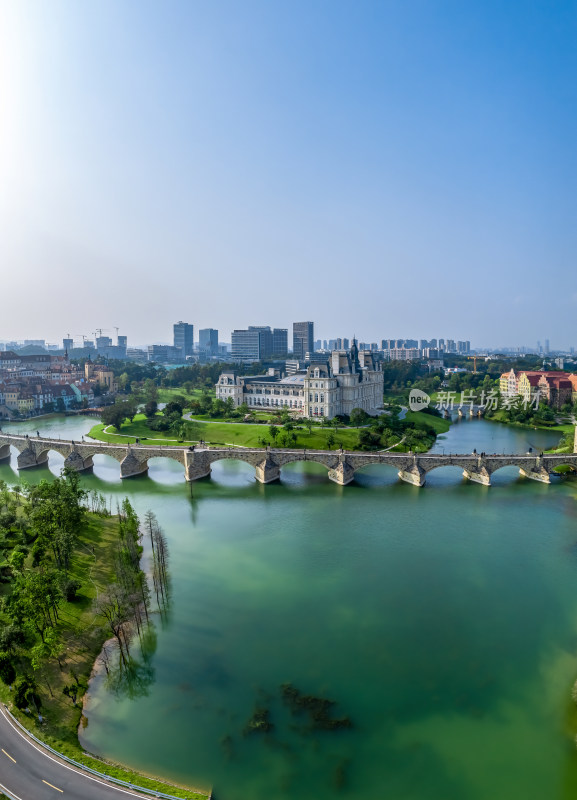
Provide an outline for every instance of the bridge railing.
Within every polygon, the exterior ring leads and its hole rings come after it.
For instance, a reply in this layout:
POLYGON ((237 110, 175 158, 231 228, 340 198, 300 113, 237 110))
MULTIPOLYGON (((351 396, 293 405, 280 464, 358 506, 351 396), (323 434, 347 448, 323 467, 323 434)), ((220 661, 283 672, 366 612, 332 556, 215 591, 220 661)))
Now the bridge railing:
MULTIPOLYGON (((152 796, 158 798, 162 798, 166 800, 184 800, 174 795, 167 794, 116 778, 88 767, 81 763, 60 753, 39 739, 24 726, 19 721, 10 711, 4 703, 4 712, 14 724, 23 731, 25 735, 35 741, 39 746, 48 751, 60 759, 72 765, 77 769, 99 778, 104 781, 152 796)), ((209 800, 212 796, 212 791, 207 797, 209 800)))

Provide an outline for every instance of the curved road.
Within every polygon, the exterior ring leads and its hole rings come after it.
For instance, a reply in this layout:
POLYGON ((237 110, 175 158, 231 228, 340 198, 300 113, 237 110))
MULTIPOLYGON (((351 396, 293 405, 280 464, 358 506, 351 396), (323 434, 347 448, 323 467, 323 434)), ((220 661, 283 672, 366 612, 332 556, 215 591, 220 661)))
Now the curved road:
POLYGON ((134 798, 142 799, 151 795, 142 794, 106 783, 84 773, 57 759, 30 740, 11 722, 5 713, 3 705, 0 705, 0 791, 14 800, 54 800, 59 797, 65 800, 120 800, 134 798))

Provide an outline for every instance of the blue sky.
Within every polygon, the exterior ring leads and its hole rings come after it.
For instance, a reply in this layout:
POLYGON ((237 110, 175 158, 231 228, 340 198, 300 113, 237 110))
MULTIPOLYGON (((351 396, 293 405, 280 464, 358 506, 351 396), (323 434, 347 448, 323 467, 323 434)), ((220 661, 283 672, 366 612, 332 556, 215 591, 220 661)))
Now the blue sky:
POLYGON ((200 327, 219 327, 225 340, 231 328, 255 324, 289 326, 293 320, 315 319, 319 337, 357 334, 368 341, 401 336, 468 338, 476 345, 533 344, 548 337, 556 347, 577 346, 577 218, 577 2, 504 1, 306 2, 197 2, 0 0, 0 293, 16 302, 2 303, 0 338, 60 337, 119 325, 133 342, 169 340, 172 322, 182 318, 200 327))

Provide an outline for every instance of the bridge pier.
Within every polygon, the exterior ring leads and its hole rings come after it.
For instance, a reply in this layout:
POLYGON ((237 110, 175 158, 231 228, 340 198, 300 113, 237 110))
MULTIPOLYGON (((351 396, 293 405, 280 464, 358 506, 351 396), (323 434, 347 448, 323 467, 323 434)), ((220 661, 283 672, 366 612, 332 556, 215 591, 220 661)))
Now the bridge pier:
POLYGON ((84 459, 80 453, 76 450, 74 450, 64 459, 64 467, 77 471, 77 472, 88 471, 93 468, 93 460, 91 455, 84 459))
POLYGON ((184 460, 186 481, 191 482, 211 475, 211 464, 203 452, 193 451, 186 451, 184 460))
POLYGON ((401 470, 397 473, 400 479, 415 486, 421 487, 425 485, 426 473, 416 463, 411 469, 401 470))
POLYGON ((485 467, 481 467, 476 470, 463 470, 463 476, 468 480, 478 483, 482 485, 489 486, 491 485, 491 478, 490 474, 485 467))
POLYGON ((266 484, 273 482, 280 479, 280 467, 275 462, 268 458, 256 465, 255 472, 256 480, 261 483, 266 484))
POLYGON ((38 459, 35 451, 32 447, 28 447, 20 452, 17 458, 17 466, 18 470, 28 469, 46 465, 48 462, 48 455, 47 451, 43 451, 38 459))
POLYGON ((140 460, 134 455, 133 451, 129 448, 127 455, 120 464, 120 468, 121 478, 128 478, 147 473, 148 471, 148 464, 147 460, 140 460))
POLYGON ((10 460, 11 454, 10 447, 11 446, 7 444, 5 445, 0 445, 0 462, 10 460))
POLYGON ((539 467, 541 468, 529 469, 520 468, 520 475, 527 478, 541 482, 549 484, 551 481, 549 473, 544 467, 539 467))
POLYGON ((354 480, 354 476, 355 470, 348 462, 346 459, 341 457, 338 464, 328 472, 328 476, 331 481, 343 486, 348 484, 354 480))

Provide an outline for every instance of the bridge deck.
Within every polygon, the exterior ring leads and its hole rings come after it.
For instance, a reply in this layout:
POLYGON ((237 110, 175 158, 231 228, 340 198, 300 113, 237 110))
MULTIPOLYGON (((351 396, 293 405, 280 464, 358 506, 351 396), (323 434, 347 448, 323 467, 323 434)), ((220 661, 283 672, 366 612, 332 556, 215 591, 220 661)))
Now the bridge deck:
POLYGON ((151 458, 166 457, 179 461, 184 467, 187 480, 195 480, 210 474, 212 462, 224 459, 244 460, 255 468, 257 480, 266 483, 279 478, 281 466, 300 461, 313 461, 324 465, 328 470, 330 479, 343 485, 353 480, 355 472, 370 464, 382 464, 396 467, 401 479, 419 486, 424 484, 426 473, 443 466, 457 466, 464 470, 465 477, 473 481, 490 485, 490 474, 505 466, 516 466, 525 477, 549 483, 549 475, 556 466, 567 465, 577 469, 577 454, 499 454, 427 453, 423 454, 340 450, 334 451, 301 449, 200 446, 190 447, 166 445, 108 443, 90 439, 81 441, 7 434, 0 432, 0 461, 9 458, 11 445, 18 450, 18 469, 25 469, 40 466, 47 463, 49 451, 56 451, 65 457, 65 465, 79 471, 92 468, 94 456, 100 454, 110 455, 120 462, 121 477, 129 477, 146 472, 151 458))

